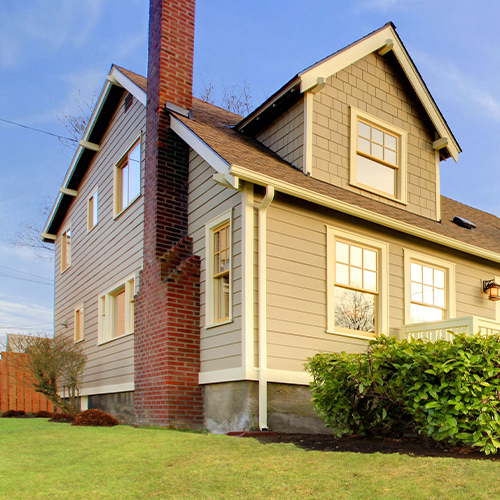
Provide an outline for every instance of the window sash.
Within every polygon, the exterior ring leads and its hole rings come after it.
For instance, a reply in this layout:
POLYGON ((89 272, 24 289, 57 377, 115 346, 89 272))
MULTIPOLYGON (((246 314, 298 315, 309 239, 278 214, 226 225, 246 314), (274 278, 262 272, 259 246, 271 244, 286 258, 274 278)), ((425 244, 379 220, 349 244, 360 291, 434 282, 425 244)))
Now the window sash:
POLYGON ((229 319, 230 270, 231 264, 231 246, 230 221, 226 221, 212 230, 212 241, 213 287, 213 292, 215 300, 215 321, 218 322, 224 321, 229 319))
POLYGON ((141 141, 139 138, 132 146, 117 165, 117 172, 116 215, 128 207, 141 193, 141 141))

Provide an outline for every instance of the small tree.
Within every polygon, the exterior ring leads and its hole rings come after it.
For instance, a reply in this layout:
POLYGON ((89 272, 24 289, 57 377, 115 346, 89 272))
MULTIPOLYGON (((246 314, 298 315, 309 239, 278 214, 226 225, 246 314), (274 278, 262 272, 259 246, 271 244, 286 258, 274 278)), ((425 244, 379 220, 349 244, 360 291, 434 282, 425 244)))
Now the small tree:
POLYGON ((44 337, 23 337, 16 340, 17 348, 29 356, 28 367, 35 378, 34 386, 36 391, 43 394, 65 413, 75 416, 79 413, 78 405, 79 389, 86 361, 86 357, 79 346, 74 344, 73 339, 59 335, 54 338, 44 337), (62 384, 63 396, 68 393, 69 401, 58 395, 58 382, 62 384))

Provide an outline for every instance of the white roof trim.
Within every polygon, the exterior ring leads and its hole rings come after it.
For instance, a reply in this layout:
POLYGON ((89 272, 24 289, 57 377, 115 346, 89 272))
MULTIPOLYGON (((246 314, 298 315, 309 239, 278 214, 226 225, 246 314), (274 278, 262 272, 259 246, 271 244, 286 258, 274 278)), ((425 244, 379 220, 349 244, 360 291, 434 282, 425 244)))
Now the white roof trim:
POLYGON ((147 93, 137 85, 116 67, 112 67, 112 69, 108 76, 114 77, 118 84, 124 88, 144 105, 146 105, 147 101, 147 93))
POLYGON ((206 161, 210 165, 219 173, 224 175, 226 179, 234 188, 238 189, 238 179, 231 175, 229 170, 230 164, 216 152, 198 136, 178 119, 171 113, 171 129, 206 161))
POLYGON ((387 45, 389 39, 393 40, 393 51, 405 73, 412 85, 419 99, 440 136, 450 138, 447 148, 454 160, 458 161, 458 155, 461 151, 442 115, 437 107, 412 61, 395 30, 389 25, 360 40, 351 46, 317 63, 299 74, 301 81, 301 92, 308 90, 318 82, 318 78, 327 78, 333 75, 369 54, 378 51, 387 45))

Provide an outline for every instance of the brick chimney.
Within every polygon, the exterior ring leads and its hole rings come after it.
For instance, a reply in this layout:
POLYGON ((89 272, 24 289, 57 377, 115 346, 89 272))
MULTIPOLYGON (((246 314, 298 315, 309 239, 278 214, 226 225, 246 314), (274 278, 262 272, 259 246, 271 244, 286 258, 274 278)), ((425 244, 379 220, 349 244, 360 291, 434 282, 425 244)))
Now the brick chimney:
POLYGON ((191 110, 194 40, 195 0, 150 0, 148 77, 146 127, 146 152, 144 198, 144 265, 140 278, 140 288, 135 300, 135 405, 136 423, 141 424, 199 427, 203 426, 203 401, 198 379, 200 364, 199 291, 200 259, 192 253, 192 241, 188 234, 188 192, 189 148, 170 128, 170 119, 165 107, 167 101, 186 110, 191 110))

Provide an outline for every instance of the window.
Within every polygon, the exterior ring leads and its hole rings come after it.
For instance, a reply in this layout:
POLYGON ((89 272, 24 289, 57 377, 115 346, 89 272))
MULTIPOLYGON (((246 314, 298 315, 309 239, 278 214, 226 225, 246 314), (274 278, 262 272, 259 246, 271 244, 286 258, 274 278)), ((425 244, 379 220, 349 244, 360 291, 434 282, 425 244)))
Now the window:
POLYGON ((74 343, 80 342, 84 340, 84 306, 83 304, 76 309, 75 308, 74 315, 74 343))
POLYGON ((98 192, 97 190, 88 198, 87 209, 87 230, 90 231, 98 224, 98 192))
POLYGON ((338 334, 364 338, 371 337, 379 333, 388 334, 387 257, 387 245, 358 235, 327 227, 327 257, 328 261, 327 274, 328 332, 338 334))
POLYGON ((455 277, 454 264, 422 254, 405 249, 405 323, 430 322, 455 317, 455 277))
POLYGON ((71 264, 71 228, 69 227, 63 232, 61 240, 61 272, 64 272, 71 264))
POLYGON ((103 343, 134 332, 134 307, 135 285, 135 275, 130 277, 99 297, 99 323, 98 327, 99 333, 99 343, 103 343))
POLYGON ((139 138, 116 165, 115 170, 114 209, 114 216, 119 215, 125 209, 140 195, 141 189, 141 141, 139 138))
POLYGON ((406 203, 406 147, 407 133, 393 126, 385 123, 358 110, 351 108, 351 148, 350 183, 360 188, 406 203))
POLYGON ((232 217, 230 211, 218 217, 209 223, 206 227, 207 256, 206 273, 206 327, 215 326, 232 321, 232 281, 231 277, 232 271, 232 217))

